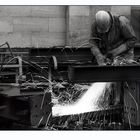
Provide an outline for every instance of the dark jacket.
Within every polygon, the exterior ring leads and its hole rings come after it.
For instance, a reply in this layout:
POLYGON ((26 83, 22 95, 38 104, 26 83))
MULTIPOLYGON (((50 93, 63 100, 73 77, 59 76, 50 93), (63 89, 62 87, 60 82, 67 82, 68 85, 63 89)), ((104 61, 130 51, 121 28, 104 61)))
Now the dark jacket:
POLYGON ((121 45, 123 44, 128 48, 124 51, 117 55, 124 55, 124 54, 129 56, 133 55, 133 48, 136 41, 136 36, 132 27, 130 24, 129 20, 124 16, 119 16, 111 15, 109 12, 111 19, 111 26, 108 32, 106 33, 100 33, 97 31, 97 27, 95 21, 93 24, 91 30, 91 38, 90 42, 92 45, 92 51, 96 58, 96 54, 100 53, 104 55, 108 54, 110 52, 114 49, 115 49, 121 45), (97 53, 94 53, 94 47, 99 49, 100 50, 95 52, 97 53))

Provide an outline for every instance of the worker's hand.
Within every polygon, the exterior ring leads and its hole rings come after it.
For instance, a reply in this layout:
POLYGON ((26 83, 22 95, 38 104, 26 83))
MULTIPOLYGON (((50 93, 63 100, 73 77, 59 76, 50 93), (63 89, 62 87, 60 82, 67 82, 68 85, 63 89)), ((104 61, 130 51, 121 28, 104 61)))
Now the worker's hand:
POLYGON ((97 64, 100 66, 106 66, 106 63, 102 62, 104 63, 97 64))
POLYGON ((101 55, 103 56, 98 57, 97 59, 98 65, 102 66, 106 65, 106 61, 105 56, 101 55))

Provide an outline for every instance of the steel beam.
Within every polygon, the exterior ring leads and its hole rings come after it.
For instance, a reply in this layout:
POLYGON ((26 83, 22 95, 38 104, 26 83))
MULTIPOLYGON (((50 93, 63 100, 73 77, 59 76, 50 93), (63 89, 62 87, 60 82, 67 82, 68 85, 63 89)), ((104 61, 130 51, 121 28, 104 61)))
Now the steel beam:
MULTIPOLYGON (((79 122, 79 118, 82 118, 82 130, 94 130, 98 129, 99 131, 99 126, 100 128, 104 128, 102 127, 100 127, 101 126, 100 123, 96 123, 104 119, 104 123, 113 122, 113 121, 118 122, 122 122, 123 112, 123 106, 119 105, 115 106, 110 106, 110 108, 102 110, 95 111, 91 112, 89 112, 78 114, 71 115, 57 116, 52 116, 51 125, 52 125, 58 130, 80 130, 75 127, 78 126, 77 122, 79 122), (90 124, 87 120, 92 122, 93 120, 94 124, 90 124), (67 125, 63 125, 66 124, 67 121, 67 125), (87 124, 87 128, 86 126, 87 124)), ((106 126, 105 128, 107 128, 107 124, 106 126)))
POLYGON ((133 81, 140 80, 140 66, 132 65, 134 66, 97 66, 90 65, 86 66, 70 66, 68 71, 68 75, 69 79, 71 82, 80 83, 100 82, 109 82, 126 81, 133 81))

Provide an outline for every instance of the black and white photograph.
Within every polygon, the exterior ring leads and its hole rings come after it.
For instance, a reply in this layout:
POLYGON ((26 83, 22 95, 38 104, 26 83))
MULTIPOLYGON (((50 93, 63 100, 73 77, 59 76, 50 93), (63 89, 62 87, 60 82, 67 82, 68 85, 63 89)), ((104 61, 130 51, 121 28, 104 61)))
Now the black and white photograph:
POLYGON ((140 5, 0 5, 0 130, 26 130, 65 131, 95 131, 99 130, 116 131, 140 130, 140 5))

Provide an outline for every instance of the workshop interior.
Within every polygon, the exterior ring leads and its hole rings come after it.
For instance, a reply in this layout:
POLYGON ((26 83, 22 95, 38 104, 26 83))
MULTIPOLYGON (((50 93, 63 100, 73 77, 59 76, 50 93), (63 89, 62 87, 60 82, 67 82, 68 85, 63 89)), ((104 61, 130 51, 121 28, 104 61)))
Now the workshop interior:
POLYGON ((68 130, 140 130, 140 42, 140 6, 136 5, 134 6, 92 5, 82 5, 78 6, 74 5, 56 5, 51 6, 43 5, 39 6, 35 5, 17 6, 0 6, 0 130, 47 130, 51 131, 68 130), (90 41, 96 39, 91 37, 91 28, 94 21, 95 23, 95 16, 98 11, 106 11, 112 14, 126 17, 132 26, 137 39, 133 47, 134 51, 134 59, 127 61, 125 59, 120 59, 119 64, 114 63, 119 59, 118 57, 112 62, 108 62, 103 65, 98 65, 96 59, 91 50, 90 41))

